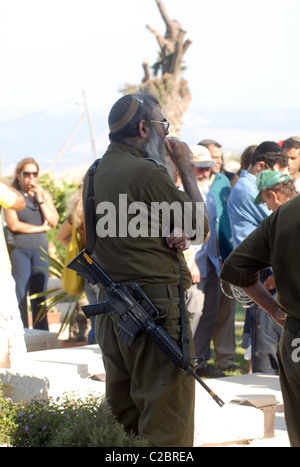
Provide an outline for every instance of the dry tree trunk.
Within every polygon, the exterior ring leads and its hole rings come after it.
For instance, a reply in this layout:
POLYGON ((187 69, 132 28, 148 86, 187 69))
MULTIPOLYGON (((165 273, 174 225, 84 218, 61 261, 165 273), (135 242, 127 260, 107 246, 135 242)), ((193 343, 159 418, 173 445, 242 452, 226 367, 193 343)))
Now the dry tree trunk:
POLYGON ((154 71, 154 76, 152 79, 148 61, 143 61, 144 77, 141 85, 134 86, 127 84, 123 92, 147 92, 156 96, 160 102, 164 114, 171 123, 170 135, 179 137, 182 119, 190 104, 191 100, 191 95, 188 86, 187 81, 181 76, 183 68, 183 56, 192 42, 190 39, 184 40, 186 33, 177 20, 171 20, 168 15, 162 0, 155 0, 166 26, 166 31, 164 36, 148 25, 146 26, 149 31, 155 35, 160 48, 158 60, 152 67, 154 71))

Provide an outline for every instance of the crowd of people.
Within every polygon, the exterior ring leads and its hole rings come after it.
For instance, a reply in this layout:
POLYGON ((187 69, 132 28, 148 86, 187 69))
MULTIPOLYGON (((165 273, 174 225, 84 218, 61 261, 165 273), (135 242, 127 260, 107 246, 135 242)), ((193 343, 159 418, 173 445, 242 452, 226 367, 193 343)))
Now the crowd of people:
MULTIPOLYGON (((182 206, 192 201, 192 228, 196 231, 197 203, 204 204, 201 235, 193 237, 177 225, 176 215, 171 220, 173 231, 167 236, 143 237, 96 235, 93 257, 114 281, 122 283, 137 282, 159 311, 157 322, 181 346, 182 318, 188 327, 189 358, 201 357, 202 365, 196 370, 200 377, 222 377, 238 368, 235 359, 235 317, 237 302, 234 287, 239 288, 250 297, 245 312, 243 343, 249 363, 248 371, 269 374, 282 374, 286 369, 284 356, 278 357, 277 352, 284 324, 280 313, 266 313, 266 305, 252 291, 254 270, 262 289, 271 297, 273 307, 278 293, 278 271, 273 271, 273 263, 262 255, 254 261, 255 249, 250 259, 244 254, 243 246, 261 226, 266 226, 272 213, 285 212, 279 208, 288 204, 300 192, 300 138, 293 136, 281 142, 265 141, 258 145, 246 147, 239 161, 239 170, 231 171, 224 163, 222 144, 212 139, 203 139, 191 146, 169 136, 169 123, 163 115, 158 101, 150 95, 127 95, 118 100, 111 109, 108 119, 110 144, 94 172, 94 191, 95 207, 104 200, 113 202, 119 214, 119 194, 127 194, 128 203, 143 202, 148 206, 154 202, 177 202, 182 206), (185 306, 181 309, 180 275, 185 288, 185 306), (211 354, 212 346, 214 350, 213 365, 211 354)), ((129 346, 118 339, 118 312, 93 317, 89 343, 99 342, 106 371, 106 393, 114 413, 125 428, 146 437, 152 446, 193 446, 194 414, 194 381, 178 368, 143 334, 129 346)), ((47 231, 57 227, 59 216, 50 193, 38 184, 39 166, 33 158, 25 158, 17 164, 12 187, 0 181, 0 200, 5 228, 0 231, 2 297, 6 297, 7 306, 1 308, 0 318, 1 366, 8 367, 25 352, 24 329, 28 327, 28 297, 47 290, 48 275, 41 257, 41 248, 48 250, 47 231)), ((85 202, 90 176, 89 171, 70 205, 69 213, 57 233, 57 240, 67 248, 74 223, 80 236, 82 249, 86 247, 85 202)), ((30 300, 34 324, 37 329, 48 330, 47 315, 37 318, 44 296, 30 300)), ((90 303, 106 301, 106 291, 85 281, 84 289, 90 303)), ((292 441, 300 446, 297 430, 291 421, 292 441)), ((284 388, 290 389, 287 375, 284 388)), ((98 220, 104 214, 98 210, 98 220)))

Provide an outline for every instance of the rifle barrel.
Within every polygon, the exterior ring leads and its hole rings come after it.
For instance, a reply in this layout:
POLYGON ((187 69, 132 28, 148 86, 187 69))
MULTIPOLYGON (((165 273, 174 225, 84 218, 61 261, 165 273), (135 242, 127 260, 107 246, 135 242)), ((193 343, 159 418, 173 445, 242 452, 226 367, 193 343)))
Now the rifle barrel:
POLYGON ((191 364, 190 367, 192 369, 188 369, 188 373, 192 375, 202 386, 209 394, 215 401, 220 407, 224 406, 225 404, 220 397, 213 392, 206 384, 197 374, 191 364))

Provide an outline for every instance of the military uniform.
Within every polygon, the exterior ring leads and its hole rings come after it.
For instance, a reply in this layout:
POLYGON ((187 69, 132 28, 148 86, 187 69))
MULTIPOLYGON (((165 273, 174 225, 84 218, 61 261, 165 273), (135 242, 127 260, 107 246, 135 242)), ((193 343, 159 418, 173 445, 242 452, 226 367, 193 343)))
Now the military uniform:
POLYGON ((286 424, 291 445, 300 447, 300 365, 296 347, 300 345, 300 288, 299 284, 300 266, 299 241, 300 225, 299 213, 300 209, 300 195, 298 195, 264 220, 259 228, 249 235, 231 254, 224 263, 221 273, 221 279, 240 287, 248 287, 255 284, 259 278, 259 271, 272 266, 276 285, 277 297, 280 308, 287 316, 286 323, 279 344, 277 354, 279 366, 279 374, 284 403, 286 424))
MULTIPOLYGON (((111 143, 98 165, 94 178, 96 219, 97 232, 104 238, 97 237, 94 253, 94 258, 109 276, 116 282, 126 283, 137 282, 159 310, 159 317, 157 321, 180 346, 181 340, 179 278, 179 256, 183 266, 183 282, 186 290, 191 284, 191 277, 183 256, 174 248, 170 249, 162 236, 140 236, 134 237, 124 230, 124 226, 129 227, 135 216, 128 211, 128 206, 139 201, 149 208, 153 202, 166 202, 170 204, 177 200, 182 207, 184 202, 192 203, 186 194, 178 190, 164 167, 153 162, 145 160, 141 154, 126 145, 118 143, 111 143), (115 235, 110 234, 103 237, 103 232, 111 220, 107 217, 107 224, 101 223, 105 217, 103 208, 105 200, 113 203, 117 220, 115 235), (119 197, 126 194, 126 205, 119 197)), ((118 316, 114 316, 114 321, 107 315, 99 315, 96 321, 96 336, 103 353, 103 358, 106 370, 106 395, 114 413, 127 430, 131 429, 140 435, 146 437, 152 446, 192 446, 194 425, 194 381, 171 362, 144 333, 137 337, 131 345, 125 344, 116 337, 118 329, 116 323, 118 316)), ((196 228, 196 212, 193 204, 193 228, 196 228)), ((190 354, 194 354, 190 329, 188 326, 190 337, 190 354)), ((105 301, 105 290, 100 293, 100 302, 105 301)), ((151 215, 150 210, 147 223, 150 233, 151 215)), ((205 220, 204 235, 208 232, 208 224, 205 220)), ((87 178, 84 185, 84 198, 87 190, 87 178)))

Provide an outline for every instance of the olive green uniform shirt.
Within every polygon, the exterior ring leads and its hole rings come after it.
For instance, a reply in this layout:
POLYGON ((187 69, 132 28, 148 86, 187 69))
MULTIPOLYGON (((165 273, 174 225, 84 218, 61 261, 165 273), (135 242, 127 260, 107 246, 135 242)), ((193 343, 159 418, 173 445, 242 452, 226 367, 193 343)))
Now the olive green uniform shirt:
MULTIPOLYGON (((183 270, 184 285, 187 289, 191 284, 191 277, 183 255, 178 253, 175 248, 170 249, 166 243, 165 237, 148 235, 133 237, 129 233, 130 226, 139 228, 139 213, 138 206, 131 203, 141 203, 148 208, 147 229, 151 233, 151 203, 158 203, 165 202, 171 205, 175 200, 183 207, 185 202, 192 206, 193 229, 196 228, 196 215, 195 206, 186 194, 176 188, 165 167, 144 159, 142 155, 127 145, 116 143, 111 143, 98 165, 94 178, 97 240, 93 257, 98 263, 115 282, 136 282, 141 285, 152 284, 162 284, 179 285, 179 267, 178 258, 180 254, 183 270), (108 235, 102 237, 105 230, 109 231, 108 235), (132 209, 132 213, 127 212, 132 209)), ((83 195, 84 200, 87 192, 87 180, 85 181, 83 195)), ((204 236, 208 231, 208 225, 205 217, 204 236)))
POLYGON ((300 235, 300 194, 281 206, 271 215, 234 250, 224 263, 221 273, 222 279, 240 287, 247 287, 255 284, 259 277, 258 272, 272 265, 277 293, 277 299, 281 310, 286 313, 287 319, 279 343, 277 353, 280 383, 284 403, 285 421, 290 442, 292 447, 300 447, 300 430, 299 426, 300 412, 300 392, 299 388, 300 372, 298 354, 292 356, 299 341, 300 319, 300 289, 299 285, 300 269, 299 241, 300 235))
POLYGON ((300 269, 299 241, 300 237, 300 195, 297 196, 283 205, 276 211, 265 219, 260 226, 247 237, 230 255, 226 260, 221 271, 221 279, 240 287, 248 287, 255 284, 259 278, 259 271, 267 268, 271 266, 273 270, 277 293, 277 297, 280 308, 284 312, 289 316, 296 319, 300 319, 300 289, 299 285, 300 269))

